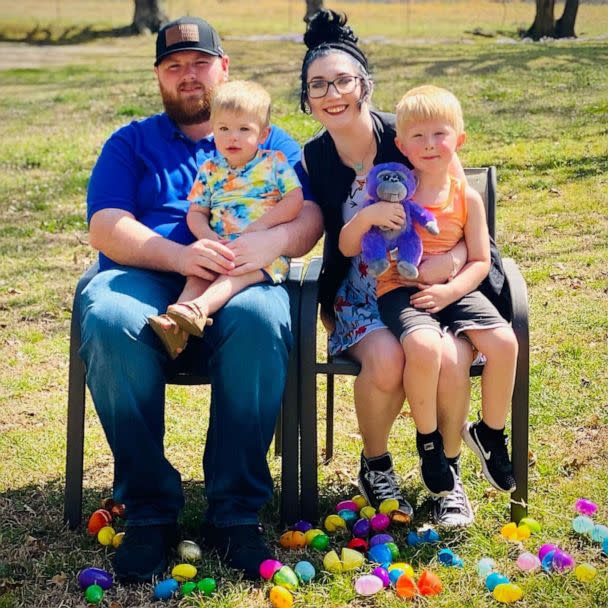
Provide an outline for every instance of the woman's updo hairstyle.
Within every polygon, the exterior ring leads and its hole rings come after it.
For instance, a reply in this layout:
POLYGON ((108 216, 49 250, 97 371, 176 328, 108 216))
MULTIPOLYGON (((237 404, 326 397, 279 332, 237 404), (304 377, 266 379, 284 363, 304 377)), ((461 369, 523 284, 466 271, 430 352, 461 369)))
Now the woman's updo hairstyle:
POLYGON ((303 60, 301 72, 301 90, 300 107, 303 112, 307 112, 307 75, 308 69, 312 62, 321 57, 329 55, 334 52, 342 52, 350 57, 361 81, 362 94, 359 100, 359 105, 369 100, 372 89, 372 81, 368 69, 367 57, 357 45, 358 39, 351 27, 347 25, 347 17, 344 13, 340 13, 327 9, 323 9, 314 15, 308 24, 304 37, 304 42, 308 49, 303 60))

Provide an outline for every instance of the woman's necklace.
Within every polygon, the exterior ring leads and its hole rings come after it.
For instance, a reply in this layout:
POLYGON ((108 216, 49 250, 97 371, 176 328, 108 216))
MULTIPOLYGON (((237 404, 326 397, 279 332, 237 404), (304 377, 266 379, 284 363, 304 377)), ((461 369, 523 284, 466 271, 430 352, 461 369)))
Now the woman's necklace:
POLYGON ((350 164, 357 174, 360 174, 363 170, 365 166, 366 161, 369 156, 373 146, 375 143, 375 137, 372 135, 370 142, 364 155, 360 162, 355 161, 352 157, 340 151, 340 155, 350 164))

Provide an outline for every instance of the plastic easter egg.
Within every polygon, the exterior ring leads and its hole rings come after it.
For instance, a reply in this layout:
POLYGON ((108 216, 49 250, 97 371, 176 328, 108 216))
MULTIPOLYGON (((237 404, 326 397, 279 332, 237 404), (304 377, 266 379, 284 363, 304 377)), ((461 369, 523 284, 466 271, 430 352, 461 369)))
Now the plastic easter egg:
POLYGON ((428 528, 422 532, 421 537, 422 541, 428 543, 435 543, 440 541, 440 535, 432 528, 428 528))
POLYGON ((341 517, 337 515, 332 514, 327 516, 324 522, 324 527, 329 533, 333 533, 337 531, 346 529, 346 523, 341 517))
POLYGON ((385 543, 386 547, 388 548, 391 553, 391 561, 393 561, 397 560, 400 556, 400 551, 397 545, 393 542, 387 542, 389 543, 385 543))
POLYGON ((112 545, 113 538, 116 534, 115 530, 110 526, 104 526, 99 530, 97 534, 97 538, 99 543, 104 546, 108 546, 112 545))
POLYGON ((112 539, 112 545, 114 548, 118 548, 122 543, 124 539, 125 535, 125 532, 118 532, 120 533, 116 533, 112 539))
POLYGON ((96 536, 101 528, 107 526, 111 523, 112 519, 110 512, 104 509, 98 509, 92 513, 88 521, 87 525, 87 529, 88 533, 92 536, 96 536))
POLYGON ((211 596, 215 591, 217 587, 217 584, 214 578, 206 577, 208 578, 204 578, 197 582, 197 587, 200 592, 205 596, 211 596))
POLYGON ((362 507, 359 513, 360 516, 366 519, 370 519, 376 514, 376 510, 371 506, 367 505, 367 506, 362 507))
POLYGON ((441 581, 437 575, 427 570, 423 570, 418 581, 418 590, 421 595, 428 596, 438 595, 443 589, 441 581))
POLYGON ((326 571, 333 573, 337 573, 342 572, 342 564, 339 557, 336 552, 332 550, 325 555, 323 559, 323 565, 326 571))
POLYGON ((329 537, 323 533, 318 535, 314 536, 309 545, 313 549, 320 551, 325 551, 329 545, 329 537))
POLYGON ((397 499, 393 498, 389 498, 382 501, 379 506, 378 511, 382 514, 389 515, 391 512, 399 509, 399 503, 397 499))
POLYGON ((451 566, 454 560, 455 556, 452 550, 448 548, 443 548, 438 553, 438 559, 440 563, 444 565, 451 566))
POLYGON ((182 584, 180 589, 182 596, 186 597, 190 595, 197 589, 197 584, 193 581, 187 581, 182 584))
POLYGON ((378 513, 372 517, 370 521, 370 525, 373 531, 378 533, 383 532, 390 526, 390 519, 387 514, 378 513))
POLYGON ((294 530, 289 531, 281 535, 279 542, 283 548, 290 549, 295 549, 304 547, 306 544, 304 533, 294 530))
POLYGON ((200 547, 196 542, 189 540, 183 540, 178 544, 177 551, 180 558, 186 562, 190 562, 200 560, 202 556, 202 552, 200 547))
POLYGON ((184 563, 175 565, 171 572, 172 577, 179 582, 182 582, 193 579, 197 574, 197 568, 191 564, 184 563))
POLYGON ((98 584, 94 584, 86 588, 85 593, 85 597, 86 601, 90 604, 99 604, 103 598, 104 592, 102 588, 98 584))
POLYGON ((602 551, 604 555, 608 556, 608 538, 605 538, 602 544, 602 551))
POLYGON ((402 573, 414 578, 414 571, 412 567, 409 563, 401 562, 390 564, 388 568, 389 573, 396 570, 400 570, 402 573))
POLYGON ((113 517, 115 517, 124 518, 126 513, 126 507, 124 504, 120 503, 116 503, 111 507, 110 511, 113 517))
POLYGON ((336 511, 339 515, 341 510, 348 510, 352 511, 356 513, 361 509, 354 501, 350 500, 345 500, 340 502, 336 506, 336 511))
POLYGON ((384 544, 379 544, 371 547, 368 553, 368 557, 370 561, 380 564, 389 563, 392 561, 392 555, 390 549, 384 544))
POLYGON ((165 600, 169 599, 178 591, 179 587, 179 583, 174 579, 170 578, 159 582, 155 585, 153 594, 155 599, 160 600, 165 600))
POLYGON ((304 533, 305 539, 306 544, 309 545, 314 537, 321 534, 324 534, 322 530, 314 528, 309 530, 304 533))
POLYGON ((529 539, 532 533, 530 528, 525 524, 521 524, 517 527, 516 536, 516 540, 521 541, 529 539))
POLYGON ((309 522, 302 520, 297 521, 292 527, 293 530, 305 533, 313 528, 312 524, 309 522))
POLYGON ((410 531, 407 536, 406 541, 409 546, 416 546, 422 543, 423 542, 419 535, 415 532, 414 531, 410 531))
POLYGON ((386 568, 379 566, 374 568, 372 572, 373 575, 378 577, 382 582, 385 588, 390 586, 390 579, 388 571, 386 568))
POLYGON ((411 599, 418 595, 419 593, 418 587, 413 577, 406 574, 402 574, 397 580, 395 584, 397 596, 403 599, 411 599))
POLYGON ((582 498, 575 501, 575 510, 582 515, 593 516, 597 512, 598 508, 597 504, 587 499, 582 498))
POLYGON ((368 506, 368 502, 366 498, 360 494, 358 495, 353 496, 352 501, 353 502, 357 505, 357 511, 359 511, 363 508, 367 506, 368 506))
POLYGON ((389 578, 391 585, 395 586, 399 577, 406 573, 403 570, 399 569, 392 569, 394 570, 389 570, 389 578))
POLYGON ((529 552, 522 552, 518 557, 516 563, 519 569, 523 571, 531 573, 539 571, 541 567, 541 562, 537 556, 529 552))
POLYGON ((589 516, 579 515, 572 520, 572 526, 574 531, 579 534, 583 534, 590 535, 594 527, 595 523, 589 516))
POLYGON ((370 538, 370 546, 374 546, 380 544, 393 543, 395 538, 389 534, 384 534, 376 534, 370 538))
POLYGON ((294 571, 299 580, 303 583, 307 583, 315 577, 316 573, 314 566, 310 562, 306 561, 300 561, 294 566, 294 571))
POLYGON ((383 581, 375 575, 371 574, 369 575, 364 575, 358 578, 355 582, 355 590, 357 594, 364 596, 371 596, 383 589, 383 581))
POLYGON ((595 578, 597 574, 597 569, 592 565, 587 563, 576 565, 574 572, 576 577, 578 581, 585 583, 591 582, 595 578))
POLYGON ((285 588, 289 590, 294 590, 299 586, 299 582, 298 578, 293 570, 288 566, 284 565, 276 572, 273 578, 273 582, 277 585, 285 588))
POLYGON ((412 521, 411 515, 399 509, 391 512, 389 515, 391 522, 400 525, 410 525, 412 521))
POLYGON ((548 543, 544 543, 539 549, 538 554, 539 559, 542 561, 546 554, 559 548, 556 545, 548 543))
POLYGON ((479 576, 485 579, 489 573, 495 570, 496 566, 495 562, 492 558, 484 557, 478 561, 476 566, 476 570, 479 576))
POLYGON ((530 517, 525 517, 520 520, 519 525, 526 525, 530 529, 533 534, 538 534, 541 530, 541 526, 539 522, 534 519, 530 517))
POLYGON ((108 572, 100 568, 90 567, 79 572, 77 576, 78 583, 81 589, 85 589, 92 585, 96 584, 105 590, 109 589, 113 583, 113 576, 108 572))
POLYGON ((554 571, 560 573, 574 569, 574 560, 572 556, 564 551, 559 549, 554 552, 552 566, 554 571))
POLYGON ((347 548, 353 549, 362 553, 367 553, 369 546, 366 540, 362 538, 352 538, 347 544, 347 548))
POLYGON ((608 526, 599 524, 593 527, 590 534, 591 540, 595 542, 602 543, 608 536, 608 526))
POLYGON ((369 536, 371 528, 370 520, 362 518, 355 522, 352 528, 352 532, 354 536, 362 538, 369 536))
POLYGON ((510 522, 502 527, 500 532, 501 536, 507 540, 512 541, 517 540, 517 526, 514 522, 510 522))
POLYGON ((494 590, 497 585, 502 584, 508 583, 511 581, 505 576, 497 572, 492 572, 486 577, 485 584, 486 588, 491 592, 494 590))
POLYGON ((274 575, 283 565, 280 561, 273 559, 268 559, 261 562, 259 568, 259 572, 261 577, 266 580, 270 580, 274 575))
POLYGON ((292 595, 289 590, 281 586, 275 586, 271 588, 269 596, 270 601, 273 608, 292 608, 294 600, 292 595))
POLYGON ((523 591, 518 585, 511 583, 503 583, 496 586, 493 591, 493 596, 498 602, 505 603, 511 603, 517 601, 523 597, 523 591))
POLYGON ((346 547, 342 549, 341 554, 341 558, 343 570, 344 572, 354 570, 362 566, 366 558, 358 551, 346 547))
POLYGON ((464 568, 464 564, 463 560, 460 556, 456 555, 455 555, 452 563, 452 567, 460 568, 464 568))
POLYGON ((348 527, 352 527, 358 518, 357 512, 349 509, 342 509, 337 515, 345 522, 348 527))
POLYGON ((553 569, 553 558, 555 553, 558 549, 547 552, 541 560, 541 568, 546 572, 551 572, 553 569))

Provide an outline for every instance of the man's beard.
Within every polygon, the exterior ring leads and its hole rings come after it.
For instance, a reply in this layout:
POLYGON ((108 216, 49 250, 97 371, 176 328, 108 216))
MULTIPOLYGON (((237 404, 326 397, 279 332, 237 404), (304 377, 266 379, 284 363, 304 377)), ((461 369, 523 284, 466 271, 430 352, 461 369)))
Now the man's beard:
POLYGON ((211 97, 210 91, 201 84, 200 96, 188 98, 181 98, 168 91, 159 83, 160 92, 165 110, 168 116, 178 125, 190 125, 199 124, 208 121, 210 117, 211 97))

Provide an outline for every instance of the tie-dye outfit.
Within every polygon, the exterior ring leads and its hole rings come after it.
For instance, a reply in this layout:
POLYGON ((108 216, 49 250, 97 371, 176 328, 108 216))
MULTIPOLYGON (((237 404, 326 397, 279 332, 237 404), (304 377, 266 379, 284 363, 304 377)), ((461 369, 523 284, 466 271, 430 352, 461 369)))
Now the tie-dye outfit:
MULTIPOLYGON (((281 151, 259 150, 254 158, 242 167, 232 168, 223 156, 219 154, 205 161, 199 169, 188 198, 190 202, 210 209, 210 227, 221 237, 230 240, 236 239, 250 224, 259 219, 272 207, 278 203, 289 191, 302 187, 298 178, 281 151)), ((269 281, 276 284, 282 282, 287 278, 289 270, 289 258, 281 256, 263 270, 269 281)))

